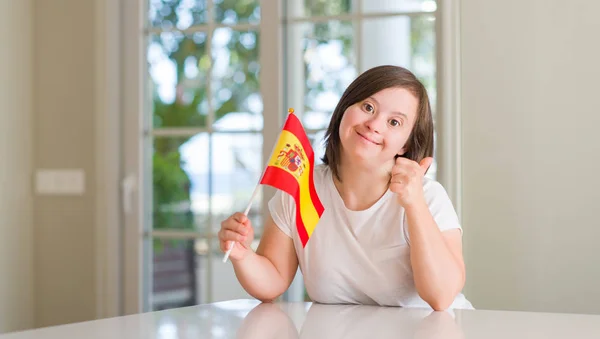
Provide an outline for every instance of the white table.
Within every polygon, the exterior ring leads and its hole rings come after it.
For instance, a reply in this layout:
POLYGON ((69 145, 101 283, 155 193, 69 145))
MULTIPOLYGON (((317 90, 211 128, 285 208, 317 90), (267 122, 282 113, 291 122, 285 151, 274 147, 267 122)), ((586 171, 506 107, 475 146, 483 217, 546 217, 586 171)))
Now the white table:
POLYGON ((489 311, 477 310, 473 311, 461 310, 438 312, 422 309, 409 309, 367 306, 325 305, 306 303, 287 303, 265 304, 250 300, 231 301, 191 307, 46 328, 3 335, 0 339, 20 339, 47 338, 51 339, 90 338, 132 339, 137 338, 238 338, 242 339, 297 338, 341 338, 345 339, 360 338, 416 338, 427 339, 485 338, 489 339, 504 338, 552 339, 557 338, 600 338, 600 315, 587 315, 489 311))

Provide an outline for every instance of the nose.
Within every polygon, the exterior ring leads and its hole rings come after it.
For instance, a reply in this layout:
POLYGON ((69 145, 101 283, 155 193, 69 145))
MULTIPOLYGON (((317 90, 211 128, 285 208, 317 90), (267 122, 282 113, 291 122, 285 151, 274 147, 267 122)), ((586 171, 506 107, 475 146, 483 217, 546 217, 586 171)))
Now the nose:
POLYGON ((385 126, 385 121, 380 114, 376 113, 371 116, 365 123, 365 125, 371 132, 375 133, 380 134, 385 126))

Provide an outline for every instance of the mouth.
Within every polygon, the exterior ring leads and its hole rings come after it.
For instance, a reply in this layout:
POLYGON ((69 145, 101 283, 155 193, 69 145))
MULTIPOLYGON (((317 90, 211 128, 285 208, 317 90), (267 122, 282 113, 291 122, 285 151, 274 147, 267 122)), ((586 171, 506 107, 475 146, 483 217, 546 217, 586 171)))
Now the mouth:
POLYGON ((380 145, 382 144, 374 141, 375 140, 370 139, 364 135, 360 133, 357 131, 356 133, 363 139, 366 141, 367 141, 375 145, 380 145))

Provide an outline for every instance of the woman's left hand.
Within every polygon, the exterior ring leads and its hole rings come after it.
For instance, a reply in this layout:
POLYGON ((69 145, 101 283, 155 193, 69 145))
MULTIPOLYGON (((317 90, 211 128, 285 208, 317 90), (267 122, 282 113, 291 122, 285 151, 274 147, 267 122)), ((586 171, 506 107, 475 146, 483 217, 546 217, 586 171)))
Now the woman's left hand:
POLYGON ((427 170, 433 162, 433 158, 429 157, 423 159, 420 163, 403 157, 398 157, 396 160, 391 172, 390 189, 393 192, 397 194, 398 201, 403 208, 409 208, 417 204, 425 202, 423 190, 423 178, 427 170))

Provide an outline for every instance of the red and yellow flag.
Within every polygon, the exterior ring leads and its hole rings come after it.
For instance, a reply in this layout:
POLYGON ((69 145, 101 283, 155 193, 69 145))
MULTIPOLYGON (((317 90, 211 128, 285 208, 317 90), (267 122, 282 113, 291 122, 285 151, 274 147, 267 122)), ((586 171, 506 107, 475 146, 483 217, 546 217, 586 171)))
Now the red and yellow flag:
POLYGON ((324 210, 323 206, 315 190, 313 177, 314 161, 314 153, 308 138, 300 121, 291 109, 264 173, 260 183, 272 186, 288 193, 294 198, 296 205, 296 225, 303 247, 304 247, 312 234, 324 210))

